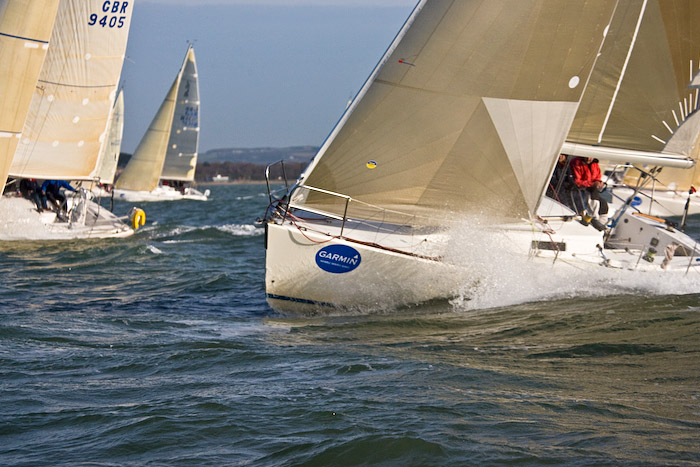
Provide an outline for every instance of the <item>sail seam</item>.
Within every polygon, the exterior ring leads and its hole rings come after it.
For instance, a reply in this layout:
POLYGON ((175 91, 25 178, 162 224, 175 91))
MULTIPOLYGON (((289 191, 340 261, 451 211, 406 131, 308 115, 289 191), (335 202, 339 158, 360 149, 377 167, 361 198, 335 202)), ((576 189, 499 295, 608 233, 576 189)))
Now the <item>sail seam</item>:
POLYGON ((58 86, 78 88, 86 89, 97 88, 108 88, 116 86, 114 84, 89 86, 83 85, 68 84, 48 81, 43 80, 39 80, 40 83, 49 84, 58 86))
POLYGON ((0 36, 8 37, 10 38, 22 40, 39 43, 44 44, 48 44, 49 42, 47 41, 20 36, 13 35, 0 32, 0 36))

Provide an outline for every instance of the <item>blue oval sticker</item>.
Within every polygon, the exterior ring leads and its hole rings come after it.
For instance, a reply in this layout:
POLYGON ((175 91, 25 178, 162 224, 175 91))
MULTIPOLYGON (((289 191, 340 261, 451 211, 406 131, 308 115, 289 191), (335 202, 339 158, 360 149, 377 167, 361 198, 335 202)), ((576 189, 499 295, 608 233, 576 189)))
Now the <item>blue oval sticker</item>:
POLYGON ((630 204, 634 207, 638 206, 642 204, 642 200, 639 196, 635 196, 630 204))
POLYGON ((317 265, 322 269, 331 273, 347 273, 357 268, 362 260, 359 252, 353 248, 345 245, 330 245, 323 248, 317 252, 315 260, 317 265))

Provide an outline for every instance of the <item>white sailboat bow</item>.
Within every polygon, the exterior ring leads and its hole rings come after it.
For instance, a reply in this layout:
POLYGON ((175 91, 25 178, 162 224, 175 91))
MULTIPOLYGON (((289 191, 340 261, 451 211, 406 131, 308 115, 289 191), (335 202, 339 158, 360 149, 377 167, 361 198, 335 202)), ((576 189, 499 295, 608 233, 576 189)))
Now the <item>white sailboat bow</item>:
MULTIPOLYGON (((97 181, 102 148, 107 138, 107 125, 116 94, 124 57, 133 6, 133 2, 118 2, 63 0, 58 6, 47 52, 38 79, 31 80, 33 94, 20 138, 9 168, 9 175, 17 179, 84 181, 97 181)), ((133 234, 133 229, 107 210, 92 202, 88 190, 81 189, 67 202, 67 212, 39 212, 33 202, 14 194, 5 195, 0 201, 0 239, 18 240, 35 239, 59 239, 121 237, 133 234)))
MULTIPOLYGON (((558 155, 572 127, 610 24, 614 24, 621 5, 641 3, 538 0, 421 1, 301 178, 281 200, 272 200, 266 219, 266 290, 269 304, 280 310, 397 306, 456 296, 468 282, 478 282, 483 256, 514 255, 559 268, 608 266, 662 271, 661 261, 639 261, 641 251, 603 250, 603 233, 574 221, 575 214, 543 196, 558 155), (467 223, 472 235, 504 239, 503 244, 490 252, 467 252, 457 258, 454 246, 463 240, 456 233, 467 223)), ((688 250, 684 258, 670 258, 662 267, 686 270, 696 264, 688 250)), ((665 238, 656 245, 662 252, 667 243, 685 241, 680 231, 671 239, 665 238)), ((656 239, 658 226, 648 226, 648 234, 656 239)))
POLYGON ((202 193, 190 186, 194 180, 198 151, 199 127, 199 98, 198 75, 193 47, 190 44, 182 65, 164 100, 128 164, 116 182, 115 198, 130 201, 161 201, 187 199, 204 200, 208 199, 208 193, 202 193))

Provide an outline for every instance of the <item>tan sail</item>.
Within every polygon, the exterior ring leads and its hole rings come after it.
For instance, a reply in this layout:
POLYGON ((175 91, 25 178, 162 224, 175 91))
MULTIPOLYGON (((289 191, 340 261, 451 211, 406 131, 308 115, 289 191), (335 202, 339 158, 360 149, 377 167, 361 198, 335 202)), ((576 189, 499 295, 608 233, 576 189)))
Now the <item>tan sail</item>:
POLYGON ((62 0, 59 6, 49 48, 30 107, 20 143, 15 153, 10 170, 11 176, 74 180, 95 178, 102 144, 106 139, 106 126, 115 97, 124 58, 134 2, 105 2, 101 0, 62 0))
MULTIPOLYGON (((151 191, 157 187, 163 171, 167 154, 172 149, 173 153, 178 147, 170 148, 171 145, 177 143, 170 143, 172 136, 172 131, 181 131, 180 125, 174 120, 179 101, 186 101, 184 94, 189 94, 192 90, 191 86, 180 88, 186 68, 190 74, 193 68, 196 78, 196 66, 194 66, 194 53, 190 45, 183 63, 173 83, 155 116, 129 162, 115 184, 116 189, 135 191, 151 191)), ((196 163, 196 140, 194 159, 196 163)), ((197 108, 198 106, 198 87, 197 89, 197 108)), ((188 105, 180 106, 184 109, 188 105)), ((198 121, 197 123, 197 136, 198 134, 198 121)), ((192 160, 191 156, 187 157, 192 160)))
POLYGON ((4 187, 11 161, 18 143, 32 97, 46 53, 59 2, 58 0, 0 0, 0 64, 0 109, 0 181, 4 187))
MULTIPOLYGON (((570 126, 616 2, 539 0, 421 1, 381 61, 305 173, 301 184, 347 195, 356 200, 417 215, 430 215, 444 220, 452 213, 471 213, 520 218, 534 212, 570 126)), ((301 189, 293 202, 324 211, 343 214, 345 201, 301 189)), ((433 223, 437 220, 413 219, 411 223, 433 223)), ((356 214, 359 203, 351 202, 350 214, 356 214)))
POLYGON ((123 134, 124 122, 124 101, 123 92, 120 90, 112 110, 108 125, 108 135, 107 142, 103 144, 100 167, 97 173, 100 182, 104 184, 112 184, 114 180, 120 153, 123 134))
POLYGON ((198 76, 194 51, 191 45, 188 49, 182 69, 181 80, 179 87, 165 160, 160 178, 162 180, 172 180, 189 182, 194 181, 198 152, 199 124, 199 95, 198 76))
MULTIPOLYGON (((604 44, 567 140, 573 143, 691 156, 698 152, 697 139, 700 132, 700 120, 697 116, 698 100, 698 89, 689 87, 700 67, 700 3, 692 0, 669 1, 661 0, 626 0, 619 3, 604 44)), ((677 180, 683 185, 688 185, 697 169, 679 169, 665 168, 660 176, 667 181, 677 180)))

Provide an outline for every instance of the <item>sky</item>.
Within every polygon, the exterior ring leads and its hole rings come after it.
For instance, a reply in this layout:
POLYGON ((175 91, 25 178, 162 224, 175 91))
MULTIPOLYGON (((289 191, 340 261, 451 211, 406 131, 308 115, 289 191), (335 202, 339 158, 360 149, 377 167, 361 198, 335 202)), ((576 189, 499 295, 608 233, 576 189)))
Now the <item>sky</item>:
POLYGON ((132 153, 140 141, 177 74, 186 53, 188 41, 194 41, 200 88, 200 153, 219 148, 248 147, 320 146, 341 115, 349 99, 356 94, 399 30, 415 5, 415 0, 137 0, 135 4, 122 78, 125 101, 125 124, 122 151, 132 153))

